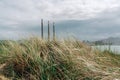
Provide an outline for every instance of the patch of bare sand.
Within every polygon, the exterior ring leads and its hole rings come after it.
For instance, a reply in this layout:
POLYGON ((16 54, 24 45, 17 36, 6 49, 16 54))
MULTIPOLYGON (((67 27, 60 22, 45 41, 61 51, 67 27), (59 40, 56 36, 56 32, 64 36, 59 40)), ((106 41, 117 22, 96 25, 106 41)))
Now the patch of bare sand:
POLYGON ((0 75, 0 80, 10 80, 6 78, 2 75, 0 75))

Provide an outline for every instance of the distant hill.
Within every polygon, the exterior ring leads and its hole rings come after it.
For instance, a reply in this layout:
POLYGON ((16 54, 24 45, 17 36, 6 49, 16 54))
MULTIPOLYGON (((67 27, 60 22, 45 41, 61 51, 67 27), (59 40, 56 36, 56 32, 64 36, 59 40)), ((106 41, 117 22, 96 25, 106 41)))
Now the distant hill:
POLYGON ((120 45, 120 38, 118 37, 112 37, 105 39, 92 42, 95 44, 102 45, 110 44, 113 45, 120 45))

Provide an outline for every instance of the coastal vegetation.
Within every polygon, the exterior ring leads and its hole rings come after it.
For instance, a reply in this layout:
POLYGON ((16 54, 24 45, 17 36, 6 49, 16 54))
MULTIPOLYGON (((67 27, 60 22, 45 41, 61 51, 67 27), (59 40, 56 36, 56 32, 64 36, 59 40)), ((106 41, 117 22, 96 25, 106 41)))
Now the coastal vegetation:
POLYGON ((59 41, 60 40, 50 41, 31 37, 31 38, 18 41, 9 41, 11 40, 2 41, 0 44, 0 80, 109 80, 120 79, 120 55, 108 50, 101 51, 96 49, 93 50, 91 47, 82 42, 78 40, 73 40, 67 39, 59 41))

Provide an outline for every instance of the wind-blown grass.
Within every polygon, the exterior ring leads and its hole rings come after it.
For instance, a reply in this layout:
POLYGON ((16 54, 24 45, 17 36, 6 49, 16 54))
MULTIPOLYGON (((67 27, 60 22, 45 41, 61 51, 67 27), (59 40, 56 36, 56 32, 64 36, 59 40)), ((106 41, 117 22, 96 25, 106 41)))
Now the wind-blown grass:
POLYGON ((1 49, 0 54, 0 64, 5 66, 0 68, 0 73, 9 79, 13 79, 32 80, 97 80, 106 79, 110 77, 110 75, 113 79, 118 78, 119 78, 120 70, 120 55, 115 54, 109 51, 105 51, 103 52, 98 50, 94 50, 90 47, 84 44, 79 41, 75 40, 53 41, 52 41, 42 40, 38 38, 31 38, 27 40, 15 41, 7 41, 3 44, 1 44, 0 49, 1 49))

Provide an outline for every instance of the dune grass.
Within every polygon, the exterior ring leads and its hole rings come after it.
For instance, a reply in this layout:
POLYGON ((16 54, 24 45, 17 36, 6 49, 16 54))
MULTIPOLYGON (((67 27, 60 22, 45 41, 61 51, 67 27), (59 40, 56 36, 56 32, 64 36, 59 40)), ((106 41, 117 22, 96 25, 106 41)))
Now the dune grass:
POLYGON ((114 54, 113 52, 109 51, 104 51, 94 50, 89 46, 79 41, 75 40, 65 40, 61 41, 55 40, 57 41, 52 41, 42 40, 38 38, 30 38, 30 39, 18 41, 5 41, 4 43, 0 44, 0 65, 1 63, 0 70, 0 74, 3 75, 10 80, 107 80, 105 79, 111 80, 116 79, 120 79, 120 55, 114 54))

